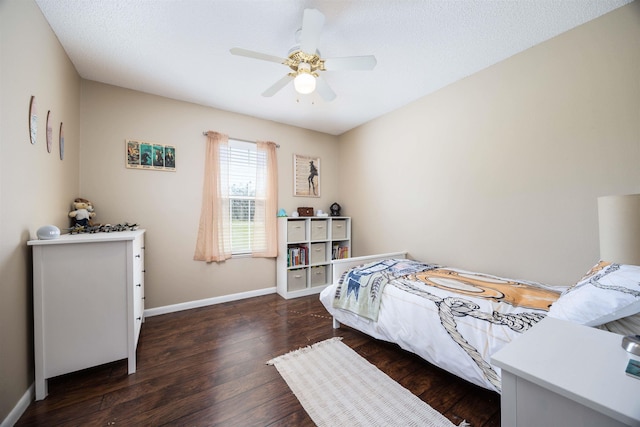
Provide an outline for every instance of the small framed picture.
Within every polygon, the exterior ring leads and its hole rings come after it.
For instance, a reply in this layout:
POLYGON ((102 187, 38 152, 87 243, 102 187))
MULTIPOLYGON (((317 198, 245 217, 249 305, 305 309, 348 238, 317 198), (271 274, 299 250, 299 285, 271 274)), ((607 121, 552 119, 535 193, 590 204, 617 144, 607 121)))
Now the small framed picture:
POLYGON ((320 157, 293 154, 293 161, 294 187, 294 196, 307 197, 320 197, 320 157))
MULTIPOLYGON (((140 166, 143 168, 150 168, 153 164, 152 160, 153 158, 153 152, 151 144, 143 143, 139 143, 140 149, 140 166)), ((134 167, 139 167, 134 165, 128 165, 134 167)))
POLYGON ((164 149, 164 165, 165 169, 170 170, 175 170, 175 147, 166 145, 164 149))
POLYGON ((127 146, 127 167, 139 167, 140 163, 140 142, 130 140, 126 142, 127 146))

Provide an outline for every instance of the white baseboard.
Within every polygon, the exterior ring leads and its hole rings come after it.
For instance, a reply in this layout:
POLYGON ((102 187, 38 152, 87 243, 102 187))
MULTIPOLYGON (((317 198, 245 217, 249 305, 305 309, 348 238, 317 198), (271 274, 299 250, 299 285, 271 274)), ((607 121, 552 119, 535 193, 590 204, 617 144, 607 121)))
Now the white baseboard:
POLYGON ((276 292, 276 287, 257 290, 210 298, 171 305, 147 309, 144 310, 144 316, 148 317, 201 307, 239 300, 259 296, 271 294, 276 292))
POLYGON ((21 398, 13 409, 7 416, 0 424, 0 427, 10 427, 14 426, 29 406, 35 397, 35 388, 33 382, 28 389, 21 398))

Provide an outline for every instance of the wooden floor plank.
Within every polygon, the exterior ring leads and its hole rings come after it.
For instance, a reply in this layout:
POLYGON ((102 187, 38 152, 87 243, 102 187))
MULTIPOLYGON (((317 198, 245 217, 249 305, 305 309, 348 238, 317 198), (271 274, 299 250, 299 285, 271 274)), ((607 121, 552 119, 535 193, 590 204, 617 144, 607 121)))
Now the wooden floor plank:
POLYGON ((347 327, 333 330, 331 319, 316 295, 288 300, 274 294, 249 299, 151 317, 143 325, 137 352, 137 373, 128 376, 126 359, 49 380, 49 396, 43 401, 33 402, 18 421, 17 426, 116 426, 121 425, 188 426, 312 426, 313 423, 275 368, 265 363, 272 358, 302 347, 336 336, 343 337, 343 342, 458 425, 463 418, 474 427, 494 427, 500 424, 499 395, 480 388, 453 376, 392 344, 379 341, 347 327))

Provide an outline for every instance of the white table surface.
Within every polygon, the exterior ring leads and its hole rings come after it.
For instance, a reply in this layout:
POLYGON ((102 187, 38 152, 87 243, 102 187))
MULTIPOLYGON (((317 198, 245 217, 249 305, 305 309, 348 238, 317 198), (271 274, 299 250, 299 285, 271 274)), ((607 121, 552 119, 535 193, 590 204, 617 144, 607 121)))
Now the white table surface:
POLYGON ((547 317, 523 335, 493 355, 492 360, 495 365, 537 385, 545 388, 629 425, 640 425, 640 380, 627 376, 624 369, 632 355, 621 347, 622 336, 601 330, 547 317))
POLYGON ((126 231, 100 232, 94 233, 63 234, 59 238, 48 240, 42 240, 34 239, 27 242, 29 246, 69 244, 108 241, 133 240, 139 235, 146 231, 143 229, 136 229, 138 230, 126 231))

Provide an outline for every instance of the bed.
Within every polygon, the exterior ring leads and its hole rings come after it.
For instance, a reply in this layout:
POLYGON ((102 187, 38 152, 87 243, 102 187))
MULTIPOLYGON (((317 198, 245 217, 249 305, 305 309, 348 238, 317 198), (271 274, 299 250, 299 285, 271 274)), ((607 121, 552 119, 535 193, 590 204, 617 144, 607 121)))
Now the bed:
MULTIPOLYGON (((379 339, 395 343, 431 363, 483 388, 501 393, 500 369, 491 364, 491 355, 528 330, 545 317, 551 316, 591 326, 600 327, 639 317, 640 307, 640 267, 599 262, 572 287, 556 287, 528 281, 516 280, 408 259, 405 252, 392 253, 333 261, 333 283, 320 293, 321 302, 333 317, 335 329, 343 324, 379 339)), ((637 328, 637 322, 621 326, 625 328, 637 328)))

